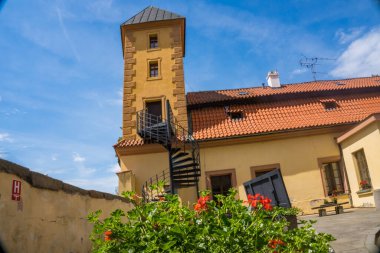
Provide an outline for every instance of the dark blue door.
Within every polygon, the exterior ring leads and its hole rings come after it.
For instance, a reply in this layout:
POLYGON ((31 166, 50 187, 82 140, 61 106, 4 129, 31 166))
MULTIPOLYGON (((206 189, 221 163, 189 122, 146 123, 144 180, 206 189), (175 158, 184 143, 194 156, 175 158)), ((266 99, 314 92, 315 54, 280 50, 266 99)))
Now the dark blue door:
POLYGON ((255 178, 249 181, 244 183, 245 190, 247 195, 250 194, 254 195, 258 193, 272 199, 272 205, 276 206, 287 207, 291 207, 291 205, 283 180, 280 169, 275 170, 271 171, 255 178))

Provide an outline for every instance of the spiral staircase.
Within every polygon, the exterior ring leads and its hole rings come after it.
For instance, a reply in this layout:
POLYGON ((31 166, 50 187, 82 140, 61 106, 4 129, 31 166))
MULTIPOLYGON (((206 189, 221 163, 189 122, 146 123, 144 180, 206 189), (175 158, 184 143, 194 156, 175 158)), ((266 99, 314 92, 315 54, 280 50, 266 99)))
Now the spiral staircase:
POLYGON ((157 143, 161 145, 168 151, 169 161, 169 169, 164 170, 160 173, 153 176, 146 181, 142 187, 142 195, 145 201, 156 201, 165 193, 175 194, 181 188, 195 187, 198 193, 198 183, 201 172, 200 167, 200 153, 198 144, 187 130, 178 124, 172 112, 169 101, 166 101, 166 117, 164 120, 159 116, 151 114, 144 110, 137 112, 137 132, 144 141, 144 143, 157 143))

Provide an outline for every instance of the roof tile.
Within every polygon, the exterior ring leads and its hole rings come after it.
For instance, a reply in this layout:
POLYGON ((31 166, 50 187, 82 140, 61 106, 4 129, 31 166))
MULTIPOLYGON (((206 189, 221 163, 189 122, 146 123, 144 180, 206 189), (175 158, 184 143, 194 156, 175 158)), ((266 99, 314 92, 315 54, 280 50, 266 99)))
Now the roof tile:
POLYGON ((191 92, 187 93, 187 103, 189 106, 207 103, 227 101, 245 98, 250 98, 268 96, 272 95, 287 94, 304 93, 316 91, 328 91, 339 90, 356 89, 370 87, 380 87, 380 76, 375 76, 373 77, 368 77, 337 80, 329 80, 308 82, 282 85, 282 88, 260 87, 255 87, 238 89, 222 90, 209 91, 191 92), (246 95, 240 95, 242 91, 248 94, 246 95))

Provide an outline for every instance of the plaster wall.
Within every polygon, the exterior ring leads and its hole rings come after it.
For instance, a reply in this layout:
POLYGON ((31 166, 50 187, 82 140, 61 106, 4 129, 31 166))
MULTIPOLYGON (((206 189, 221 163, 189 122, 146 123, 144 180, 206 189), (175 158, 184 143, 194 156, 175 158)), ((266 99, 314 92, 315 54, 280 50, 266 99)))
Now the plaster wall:
POLYGON ((375 206, 373 195, 373 191, 366 193, 357 194, 360 189, 360 179, 353 154, 357 151, 363 149, 364 151, 372 184, 372 189, 380 189, 380 122, 374 122, 348 138, 341 143, 345 163, 349 182, 352 194, 353 205, 356 207, 365 206, 375 206))
MULTIPOLYGON (((240 198, 245 200, 246 196, 243 183, 255 177, 251 173, 251 167, 256 166, 262 166, 272 164, 279 164, 289 196, 293 205, 303 209, 305 213, 312 213, 311 207, 321 204, 325 198, 322 179, 318 162, 318 158, 335 157, 339 156, 339 149, 334 138, 337 134, 330 133, 324 134, 267 141, 212 147, 201 147, 201 165, 202 175, 200 179, 200 190, 206 189, 206 180, 205 173, 222 170, 234 169, 236 173, 236 180, 240 198)), ((167 153, 153 153, 149 154, 122 156, 122 169, 127 168, 132 171, 136 178, 136 186, 141 187, 142 183, 157 172, 169 167, 167 153)), ((188 201, 193 202, 196 197, 194 189, 187 189, 180 191, 180 195, 183 201, 188 201)), ((349 197, 345 196, 341 201, 347 201, 349 197)))
MULTIPOLYGON (((128 210, 133 207, 128 203, 122 201, 116 196, 109 194, 105 195, 99 192, 89 192, 75 187, 65 186, 71 193, 60 190, 53 190, 37 188, 33 186, 22 178, 14 174, 6 173, 0 170, 0 240, 7 253, 28 253, 43 252, 66 253, 82 253, 91 251, 91 243, 89 236, 92 230, 92 225, 87 220, 87 215, 91 212, 101 209, 103 210, 103 219, 116 209, 128 210), (16 201, 11 199, 13 179, 21 181, 21 201, 16 201)), ((41 177, 33 175, 33 179, 41 181, 41 177)), ((60 181, 57 180, 58 185, 60 181)))
POLYGON ((123 138, 133 139, 139 138, 136 134, 136 112, 145 109, 145 102, 162 101, 162 113, 164 118, 166 118, 166 113, 165 102, 169 100, 174 115, 181 125, 187 128, 187 111, 185 97, 183 62, 183 56, 182 39, 184 31, 182 21, 174 21, 170 22, 157 22, 153 25, 140 24, 140 26, 134 27, 124 27, 125 32, 124 41, 124 73, 123 118, 123 138), (159 72, 158 77, 149 77, 149 62, 158 62, 158 66, 159 72), (153 34, 157 35, 158 39, 158 48, 149 49, 149 36, 153 34))

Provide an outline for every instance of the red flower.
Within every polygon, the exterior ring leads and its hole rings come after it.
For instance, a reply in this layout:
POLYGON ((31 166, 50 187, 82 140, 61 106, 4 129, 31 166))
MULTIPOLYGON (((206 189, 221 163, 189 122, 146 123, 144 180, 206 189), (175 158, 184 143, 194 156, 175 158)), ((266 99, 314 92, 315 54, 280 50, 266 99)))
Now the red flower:
POLYGON ((202 211, 207 210, 207 202, 212 198, 208 195, 206 196, 200 197, 198 200, 197 204, 195 204, 194 209, 198 212, 202 211))
POLYGON ((269 247, 275 249, 279 246, 284 245, 286 244, 281 240, 279 239, 273 239, 269 241, 268 246, 269 247))
POLYGON ((159 197, 159 201, 165 201, 165 197, 159 197))
POLYGON ((113 231, 109 230, 105 232, 104 235, 104 240, 106 241, 110 241, 111 239, 112 232, 113 231))
POLYGON ((259 203, 266 211, 272 210, 272 207, 270 203, 271 203, 271 199, 267 198, 260 194, 257 194, 253 195, 249 194, 247 203, 248 202, 250 206, 256 208, 258 205, 259 203))

